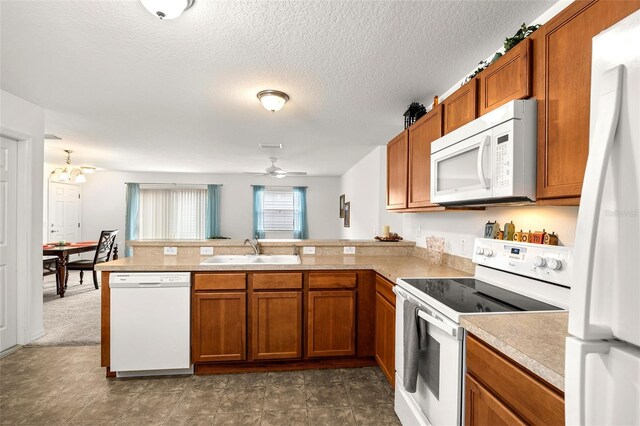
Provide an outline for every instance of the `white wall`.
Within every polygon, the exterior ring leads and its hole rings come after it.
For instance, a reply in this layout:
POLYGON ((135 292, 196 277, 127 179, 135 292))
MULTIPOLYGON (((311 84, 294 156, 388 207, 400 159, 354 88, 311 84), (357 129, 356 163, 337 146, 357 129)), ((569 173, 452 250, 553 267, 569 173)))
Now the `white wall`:
POLYGON ((490 207, 483 211, 451 211, 424 213, 403 214, 403 229, 402 234, 405 239, 415 240, 417 245, 422 247, 426 246, 425 238, 429 236, 436 236, 445 238, 445 252, 466 257, 472 257, 473 242, 476 237, 483 237, 484 225, 487 221, 498 221, 503 230, 505 223, 513 221, 517 232, 521 229, 525 231, 540 231, 544 229, 548 232, 554 232, 559 235, 560 244, 570 246, 574 244, 578 207, 562 207, 529 206, 525 207, 490 207), (420 228, 420 237, 418 237, 418 228, 420 228))
POLYGON ((43 223, 42 210, 43 176, 43 157, 44 113, 43 109, 10 93, 0 90, 0 134, 9 138, 18 140, 18 207, 19 211, 18 226, 18 343, 26 344, 44 335, 42 312, 42 263, 41 230, 43 223))
MULTIPOLYGON (((345 194, 346 202, 350 202, 350 228, 343 227, 343 220, 336 215, 336 221, 341 231, 341 237, 349 239, 371 239, 380 233, 383 226, 387 225, 391 226, 391 231, 400 233, 402 229, 402 217, 398 214, 386 212, 386 146, 378 146, 350 169, 340 178, 340 194, 345 194)), ((334 210, 339 211, 337 202, 334 210)))
POLYGON ((277 181, 271 178, 240 175, 229 175, 174 173, 120 172, 98 171, 87 177, 87 182, 83 184, 82 219, 82 240, 96 240, 102 229, 119 229, 118 243, 123 247, 124 237, 126 202, 126 182, 149 183, 216 184, 222 184, 221 193, 221 231, 222 235, 236 239, 250 238, 252 233, 252 184, 281 186, 307 186, 307 203, 309 226, 309 238, 334 239, 340 235, 333 219, 337 214, 339 177, 306 177, 300 178, 290 177, 277 181))

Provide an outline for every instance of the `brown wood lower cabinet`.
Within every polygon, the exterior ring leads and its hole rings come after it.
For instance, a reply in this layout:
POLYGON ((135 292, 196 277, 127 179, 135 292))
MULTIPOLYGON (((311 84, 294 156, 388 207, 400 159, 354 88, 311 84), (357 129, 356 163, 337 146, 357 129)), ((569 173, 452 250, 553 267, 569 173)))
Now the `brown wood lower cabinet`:
POLYGON ((193 362, 224 361, 246 360, 246 292, 196 292, 193 297, 192 338, 193 362))
POLYGON ((395 382, 395 295, 393 292, 393 284, 380 276, 376 276, 376 306, 375 310, 376 314, 375 325, 375 356, 381 369, 394 388, 395 382))
POLYGON ((470 374, 466 374, 465 381, 465 398, 466 402, 465 417, 465 425, 489 425, 494 426, 521 425, 525 424, 514 412, 499 399, 495 396, 485 387, 473 378, 470 374))
POLYGON ((252 358, 257 360, 278 359, 293 359, 302 357, 302 292, 297 290, 292 292, 257 292, 252 294, 252 358))
POLYGON ((308 296, 307 339, 307 353, 309 357, 326 357, 355 355, 355 340, 356 296, 354 290, 337 290, 335 291, 309 291, 308 296))
POLYGON ((534 375, 469 333, 466 339, 466 361, 467 369, 465 383, 466 387, 465 394, 465 424, 470 425, 530 424, 535 425, 564 425, 564 396, 562 392, 534 375))

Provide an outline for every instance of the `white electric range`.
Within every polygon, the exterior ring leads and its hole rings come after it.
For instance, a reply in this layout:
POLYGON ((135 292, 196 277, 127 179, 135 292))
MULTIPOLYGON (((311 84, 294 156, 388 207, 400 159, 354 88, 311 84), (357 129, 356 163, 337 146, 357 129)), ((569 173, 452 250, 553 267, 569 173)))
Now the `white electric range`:
POLYGON ((447 278, 399 278, 394 289, 396 296, 396 374, 395 411, 403 425, 463 425, 463 381, 465 366, 464 330, 460 325, 460 316, 471 315, 561 311, 569 308, 569 282, 570 248, 488 239, 475 239, 473 260, 477 265, 475 277, 447 278), (405 371, 405 358, 404 327, 405 309, 413 309, 417 317, 416 325, 423 330, 418 358, 418 369, 416 391, 412 393, 407 391, 403 382, 405 371))

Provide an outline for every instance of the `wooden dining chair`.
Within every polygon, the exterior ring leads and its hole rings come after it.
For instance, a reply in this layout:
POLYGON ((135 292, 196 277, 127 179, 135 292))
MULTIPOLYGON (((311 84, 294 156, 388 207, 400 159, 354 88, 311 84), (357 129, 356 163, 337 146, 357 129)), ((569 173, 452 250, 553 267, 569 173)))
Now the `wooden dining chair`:
POLYGON ((65 279, 65 287, 67 284, 70 270, 76 270, 80 271, 80 284, 84 283, 83 282, 84 271, 92 271, 93 275, 93 280, 95 288, 98 289, 97 271, 95 269, 95 265, 101 263, 109 261, 112 253, 118 231, 119 230, 102 230, 93 261, 90 259, 84 259, 66 263, 67 271, 65 279))

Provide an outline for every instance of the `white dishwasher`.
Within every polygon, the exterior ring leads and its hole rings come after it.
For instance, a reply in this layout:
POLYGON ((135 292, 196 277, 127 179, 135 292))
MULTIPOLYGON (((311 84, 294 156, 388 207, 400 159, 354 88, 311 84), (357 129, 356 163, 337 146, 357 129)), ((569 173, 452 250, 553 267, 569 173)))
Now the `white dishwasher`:
POLYGON ((111 273, 109 279, 110 295, 110 369, 120 377, 178 374, 188 374, 193 372, 190 356, 190 273, 173 272, 161 273, 111 273))

